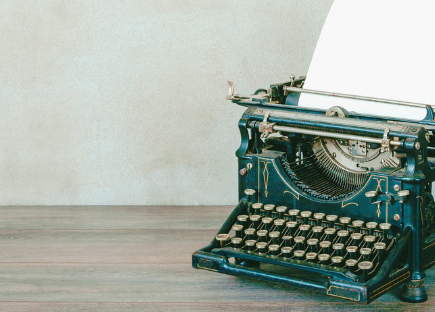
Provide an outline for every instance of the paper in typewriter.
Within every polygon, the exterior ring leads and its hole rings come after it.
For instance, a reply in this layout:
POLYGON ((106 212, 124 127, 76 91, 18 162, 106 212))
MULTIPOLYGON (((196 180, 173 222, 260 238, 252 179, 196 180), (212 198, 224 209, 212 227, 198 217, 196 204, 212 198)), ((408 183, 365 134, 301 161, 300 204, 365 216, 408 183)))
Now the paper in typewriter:
MULTIPOLYGON (((435 105, 435 1, 381 1, 377 0, 361 1, 335 0, 322 31, 309 70, 304 88, 318 90, 421 103, 435 105)), ((378 115, 420 120, 426 116, 425 109, 316 95, 302 94, 299 102, 300 106, 328 109, 333 106, 341 106, 350 111, 366 114, 378 115)))

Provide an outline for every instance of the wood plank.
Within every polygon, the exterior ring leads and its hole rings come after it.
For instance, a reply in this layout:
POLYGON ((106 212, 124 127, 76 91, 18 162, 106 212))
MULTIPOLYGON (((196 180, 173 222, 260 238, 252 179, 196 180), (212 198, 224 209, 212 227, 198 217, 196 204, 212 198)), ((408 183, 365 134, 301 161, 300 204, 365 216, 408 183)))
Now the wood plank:
POLYGON ((218 229, 224 222, 235 206, 33 206, 29 207, 0 207, 0 229, 218 229))
MULTIPOLYGON (((302 306, 307 304, 311 306, 320 305, 335 307, 356 305, 338 298, 329 297, 297 288, 265 283, 244 278, 238 278, 201 270, 195 270, 186 264, 29 264, 0 264, 0 290, 0 301, 83 302, 148 302, 161 303, 166 302, 175 303, 241 303, 250 304, 255 303, 259 305, 271 302, 289 304, 302 306)), ((409 306, 397 300, 398 288, 376 300, 370 307, 385 307, 385 303, 393 304, 396 308, 409 306)), ((428 273, 428 285, 434 285, 435 272, 431 269, 428 273)), ((430 303, 435 304, 434 287, 428 286, 430 303)))

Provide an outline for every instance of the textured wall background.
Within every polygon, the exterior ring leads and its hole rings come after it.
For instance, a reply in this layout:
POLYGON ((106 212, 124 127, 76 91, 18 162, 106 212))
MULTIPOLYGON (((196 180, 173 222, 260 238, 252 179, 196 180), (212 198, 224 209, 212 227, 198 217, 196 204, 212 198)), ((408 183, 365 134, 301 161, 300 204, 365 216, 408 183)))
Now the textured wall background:
POLYGON ((302 75, 306 74, 318 37, 333 0, 314 0, 176 1, 133 1, 87 0, 65 1, 50 0, 30 1, 2 0, 0 7, 0 205, 111 204, 232 204, 237 201, 237 165, 234 153, 240 143, 237 124, 243 110, 224 100, 227 80, 235 81, 236 93, 248 93, 277 81, 287 81, 290 74, 302 75))

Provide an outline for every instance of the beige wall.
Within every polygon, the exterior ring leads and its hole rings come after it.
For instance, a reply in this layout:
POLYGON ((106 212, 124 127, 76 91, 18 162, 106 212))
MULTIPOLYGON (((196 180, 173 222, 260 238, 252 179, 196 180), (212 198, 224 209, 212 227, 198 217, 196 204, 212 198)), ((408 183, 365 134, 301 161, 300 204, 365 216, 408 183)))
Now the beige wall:
POLYGON ((0 205, 117 204, 234 204, 237 200, 237 162, 234 153, 240 143, 237 124, 243 110, 224 100, 227 80, 234 80, 237 93, 248 93, 274 82, 286 81, 290 74, 305 75, 332 0, 228 1, 175 1, 132 1, 85 0, 67 1, 51 0, 29 1, 2 0, 0 8, 0 205))

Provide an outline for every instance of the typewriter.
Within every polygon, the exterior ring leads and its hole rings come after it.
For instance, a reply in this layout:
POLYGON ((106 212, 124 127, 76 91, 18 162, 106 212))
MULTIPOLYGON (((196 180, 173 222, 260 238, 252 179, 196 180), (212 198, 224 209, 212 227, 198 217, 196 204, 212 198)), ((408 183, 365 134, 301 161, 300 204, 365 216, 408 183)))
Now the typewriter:
POLYGON ((435 206, 432 194, 432 183, 435 179, 435 138, 434 110, 430 105, 303 89, 305 78, 292 76, 288 82, 273 85, 247 96, 235 95, 233 83, 229 82, 228 100, 247 108, 238 124, 242 142, 236 152, 239 168, 239 202, 209 245, 193 253, 192 261, 195 268, 310 289, 327 295, 364 303, 369 303, 394 288, 403 285, 400 297, 405 302, 423 302, 427 300, 427 293, 424 286, 425 270, 435 264, 435 206), (420 121, 361 114, 336 106, 326 110, 298 107, 299 96, 302 92, 412 106, 424 106, 428 115, 420 121))

